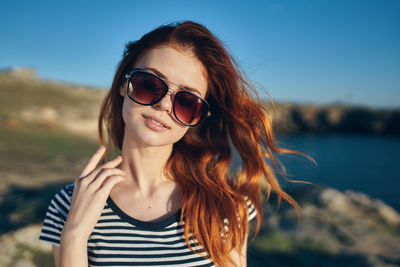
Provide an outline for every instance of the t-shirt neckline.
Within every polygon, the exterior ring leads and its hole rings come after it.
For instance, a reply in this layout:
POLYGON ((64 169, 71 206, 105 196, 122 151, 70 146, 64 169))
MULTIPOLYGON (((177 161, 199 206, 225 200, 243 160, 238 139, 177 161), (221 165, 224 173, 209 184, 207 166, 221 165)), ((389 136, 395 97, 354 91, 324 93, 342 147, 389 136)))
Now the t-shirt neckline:
POLYGON ((180 221, 181 212, 181 208, 176 212, 170 216, 162 220, 154 222, 148 221, 142 221, 134 218, 130 216, 120 209, 112 199, 111 197, 108 197, 107 202, 108 206, 123 220, 137 227, 147 230, 162 230, 168 226, 176 222, 180 221))

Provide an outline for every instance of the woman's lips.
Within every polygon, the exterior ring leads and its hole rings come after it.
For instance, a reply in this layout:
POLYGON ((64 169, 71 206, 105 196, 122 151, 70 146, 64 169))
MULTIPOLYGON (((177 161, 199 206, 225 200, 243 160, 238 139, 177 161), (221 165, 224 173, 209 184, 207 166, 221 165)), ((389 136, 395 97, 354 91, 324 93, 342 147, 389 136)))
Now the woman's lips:
POLYGON ((170 127, 162 120, 154 116, 143 114, 144 119, 145 117, 146 125, 153 129, 157 130, 161 130, 170 129, 170 127))

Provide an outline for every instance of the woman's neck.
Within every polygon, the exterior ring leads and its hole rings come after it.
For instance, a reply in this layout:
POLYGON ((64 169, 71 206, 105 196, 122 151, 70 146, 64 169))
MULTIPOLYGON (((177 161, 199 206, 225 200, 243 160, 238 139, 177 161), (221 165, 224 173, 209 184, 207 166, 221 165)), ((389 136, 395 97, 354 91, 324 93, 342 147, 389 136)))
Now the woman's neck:
POLYGON ((153 192, 157 191, 160 186, 166 183, 170 183, 173 182, 165 176, 164 170, 166 163, 172 152, 172 144, 167 146, 157 146, 159 147, 149 146, 146 147, 137 145, 133 142, 129 142, 129 140, 124 140, 121 153, 123 159, 120 168, 125 171, 127 178, 123 186, 126 186, 137 194, 141 194, 144 196, 150 196, 153 192))

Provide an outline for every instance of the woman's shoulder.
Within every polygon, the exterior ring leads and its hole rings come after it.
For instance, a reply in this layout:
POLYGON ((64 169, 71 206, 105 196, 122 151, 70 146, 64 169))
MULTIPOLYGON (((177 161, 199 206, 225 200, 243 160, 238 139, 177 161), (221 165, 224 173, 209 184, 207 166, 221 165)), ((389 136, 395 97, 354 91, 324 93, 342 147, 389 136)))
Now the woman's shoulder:
POLYGON ((74 188, 74 184, 73 183, 69 184, 65 185, 66 186, 62 189, 61 190, 61 191, 65 191, 67 194, 72 196, 72 195, 74 188))
POLYGON ((71 201, 74 188, 74 184, 73 183, 65 185, 62 189, 58 191, 54 197, 56 198, 57 197, 65 198, 69 202, 71 201))
POLYGON ((50 202, 50 207, 52 207, 59 211, 63 214, 64 213, 68 214, 68 210, 69 210, 73 192, 74 188, 74 184, 67 184, 60 190, 54 195, 50 202))
POLYGON ((39 239, 43 240, 55 245, 59 246, 60 242, 61 232, 64 224, 67 218, 70 207, 74 185, 72 184, 66 184, 59 192, 55 194, 51 201, 44 218, 42 230, 39 239))

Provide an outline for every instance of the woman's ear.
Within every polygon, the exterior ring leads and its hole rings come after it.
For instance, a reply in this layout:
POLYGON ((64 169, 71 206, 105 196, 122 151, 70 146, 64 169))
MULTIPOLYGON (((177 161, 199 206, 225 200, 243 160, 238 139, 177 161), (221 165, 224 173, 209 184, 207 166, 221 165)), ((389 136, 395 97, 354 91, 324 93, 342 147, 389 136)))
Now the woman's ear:
POLYGON ((123 98, 125 95, 125 90, 126 90, 124 86, 121 86, 119 92, 119 93, 123 98))

